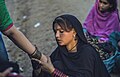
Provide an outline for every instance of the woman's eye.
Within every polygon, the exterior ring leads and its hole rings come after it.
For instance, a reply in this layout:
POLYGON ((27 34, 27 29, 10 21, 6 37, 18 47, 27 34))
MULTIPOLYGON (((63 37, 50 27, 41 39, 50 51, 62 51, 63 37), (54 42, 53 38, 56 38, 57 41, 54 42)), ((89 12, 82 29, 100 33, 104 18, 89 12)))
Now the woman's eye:
POLYGON ((105 2, 104 2, 100 0, 99 2, 104 4, 107 5, 109 3, 105 2))
POLYGON ((64 33, 64 31, 60 31, 60 33, 64 33))
POLYGON ((109 3, 103 2, 103 4, 107 5, 109 3))

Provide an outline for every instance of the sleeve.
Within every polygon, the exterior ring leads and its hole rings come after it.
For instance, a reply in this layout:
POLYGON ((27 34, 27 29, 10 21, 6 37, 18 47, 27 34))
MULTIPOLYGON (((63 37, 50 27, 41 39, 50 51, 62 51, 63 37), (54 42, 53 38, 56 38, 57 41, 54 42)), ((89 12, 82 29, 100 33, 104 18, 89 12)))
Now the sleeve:
POLYGON ((8 30, 9 28, 13 26, 13 22, 11 18, 10 17, 10 16, 6 7, 5 0, 0 0, 0 31, 8 30))

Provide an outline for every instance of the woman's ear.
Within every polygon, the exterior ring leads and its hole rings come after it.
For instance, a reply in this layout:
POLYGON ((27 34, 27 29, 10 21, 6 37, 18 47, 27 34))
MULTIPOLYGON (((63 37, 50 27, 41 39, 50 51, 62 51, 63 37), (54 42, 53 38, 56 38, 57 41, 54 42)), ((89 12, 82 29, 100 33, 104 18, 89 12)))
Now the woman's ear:
POLYGON ((77 40, 76 34, 77 34, 75 30, 73 29, 72 28, 73 36, 74 40, 77 40))
POLYGON ((73 35, 76 35, 76 33, 75 29, 72 29, 73 33, 73 35))

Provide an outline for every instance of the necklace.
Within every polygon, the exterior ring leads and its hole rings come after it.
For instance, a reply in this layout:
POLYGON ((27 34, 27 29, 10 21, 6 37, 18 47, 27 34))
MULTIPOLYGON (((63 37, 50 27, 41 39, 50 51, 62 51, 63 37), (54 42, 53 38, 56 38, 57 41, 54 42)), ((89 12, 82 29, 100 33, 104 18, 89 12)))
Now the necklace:
POLYGON ((77 46, 77 43, 69 50, 68 51, 74 51, 76 49, 75 47, 77 46), (75 48, 75 49, 74 48, 75 48), (74 50, 73 50, 74 49, 74 50))

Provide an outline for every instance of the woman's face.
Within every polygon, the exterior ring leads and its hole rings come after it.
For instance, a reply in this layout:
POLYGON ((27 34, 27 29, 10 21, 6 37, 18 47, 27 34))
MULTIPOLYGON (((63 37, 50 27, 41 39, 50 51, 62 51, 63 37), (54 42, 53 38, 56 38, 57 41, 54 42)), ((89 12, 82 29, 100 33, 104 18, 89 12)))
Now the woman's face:
POLYGON ((100 12, 105 12, 110 8, 112 7, 108 1, 106 0, 99 0, 99 6, 98 7, 100 12))
POLYGON ((74 39, 74 37, 73 37, 75 33, 73 30, 72 30, 68 32, 64 30, 57 24, 55 24, 55 36, 57 41, 59 45, 63 46, 64 45, 68 45, 73 43, 74 39))

